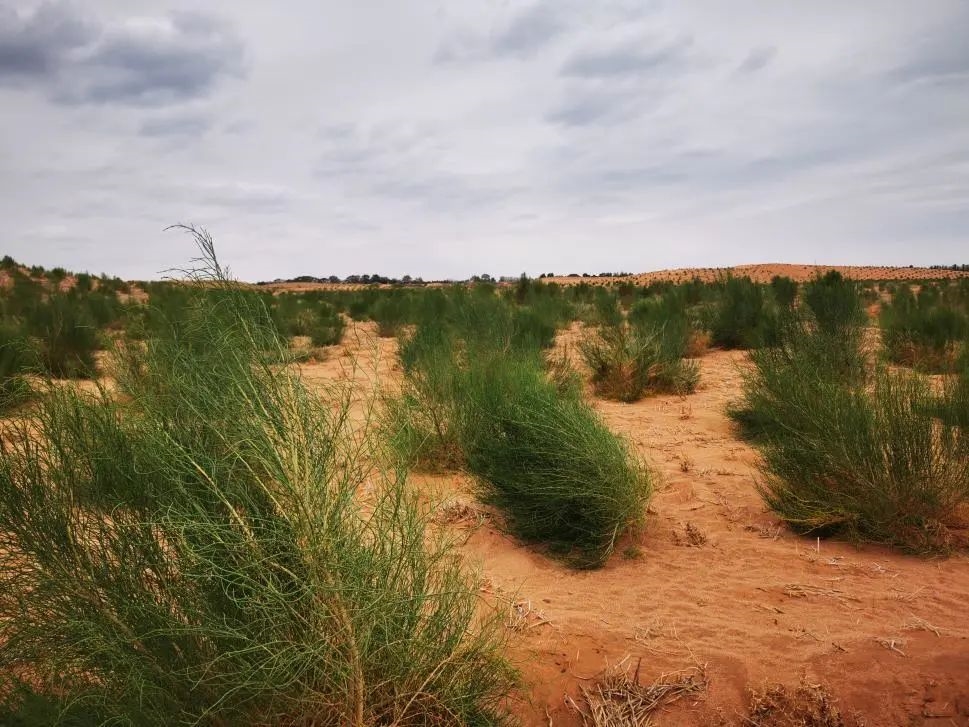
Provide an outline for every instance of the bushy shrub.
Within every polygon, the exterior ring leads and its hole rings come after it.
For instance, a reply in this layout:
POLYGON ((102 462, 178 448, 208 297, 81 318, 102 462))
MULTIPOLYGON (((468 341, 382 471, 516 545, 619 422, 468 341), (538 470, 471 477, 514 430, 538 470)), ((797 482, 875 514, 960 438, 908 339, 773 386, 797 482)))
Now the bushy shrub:
POLYGON ((546 544, 579 567, 598 567, 604 563, 622 533, 642 519, 651 488, 645 470, 635 463, 624 443, 608 430, 592 409, 577 396, 563 395, 532 360, 509 356, 494 356, 488 359, 477 358, 470 363, 461 408, 461 438, 468 469, 478 477, 484 497, 507 512, 511 529, 524 540, 546 544))
MULTIPOLYGON (((731 413, 756 440, 764 456, 762 494, 767 504, 795 529, 820 535, 843 534, 854 538, 897 545, 916 551, 945 550, 949 543, 948 525, 956 507, 969 499, 969 437, 960 428, 939 421, 934 414, 935 398, 924 379, 878 371, 870 381, 862 375, 844 376, 844 352, 831 356, 830 335, 815 328, 777 348, 758 350, 751 355, 755 367, 746 380, 744 404, 731 413)), ((862 371, 863 357, 857 351, 851 368, 862 371)))
POLYGON ((36 339, 40 365, 43 370, 52 376, 60 378, 88 378, 94 376, 97 370, 95 352, 102 347, 96 322, 87 307, 78 303, 73 296, 60 293, 51 293, 46 301, 34 308, 27 320, 27 331, 36 339))
POLYGON ((947 424, 962 427, 964 432, 969 431, 969 340, 963 343, 963 352, 955 368, 955 372, 945 377, 938 405, 938 414, 947 424))
POLYGON ((335 306, 314 296, 284 293, 273 299, 272 313, 276 328, 285 336, 308 336, 314 346, 336 345, 342 338, 346 324, 335 306))
POLYGON ((776 302, 781 307, 790 309, 795 306, 798 290, 798 286, 797 282, 786 276, 774 276, 771 281, 770 286, 776 302))
POLYGON ((829 381, 862 388, 868 380, 866 361, 861 345, 861 332, 857 329, 846 329, 835 334, 826 333, 801 321, 792 320, 783 328, 778 345, 752 351, 750 357, 754 368, 744 375, 744 401, 728 406, 727 413, 740 427, 741 433, 746 437, 755 440, 785 433, 774 413, 787 406, 796 408, 810 406, 810 398, 818 393, 810 387, 814 383, 829 381))
POLYGON ((404 375, 400 392, 385 398, 384 436, 396 461, 415 470, 436 472, 458 469, 463 463, 457 409, 461 396, 459 388, 464 364, 458 344, 452 333, 442 325, 423 325, 401 343, 399 355, 404 375))
POLYGON ((27 338, 16 324, 8 321, 0 323, 0 413, 23 402, 31 396, 31 388, 24 375, 31 369, 30 347, 27 338))
POLYGON ((774 343, 776 338, 778 321, 766 302, 763 287, 754 283, 748 278, 738 278, 730 276, 722 282, 720 298, 713 311, 710 323, 711 340, 714 345, 728 349, 749 349, 774 343))
POLYGON ((370 310, 370 318, 377 323, 377 334, 382 337, 395 337, 404 325, 412 320, 411 297, 398 291, 384 292, 374 303, 370 310))
POLYGON ((603 286, 590 286, 591 290, 587 297, 589 304, 582 308, 580 314, 581 320, 590 325, 617 326, 623 321, 623 315, 618 303, 618 298, 612 291, 603 286))
POLYGON ((602 327, 581 342, 579 351, 592 373, 592 381, 597 393, 607 398, 628 402, 636 401, 648 393, 671 393, 684 394, 694 392, 699 380, 699 367, 696 362, 683 359, 688 339, 671 321, 668 328, 663 324, 649 325, 602 327))
POLYGON ((882 309, 881 320, 883 345, 887 356, 893 362, 918 368, 928 372, 944 372, 952 369, 958 357, 960 345, 969 332, 969 321, 961 311, 942 302, 938 296, 924 295, 914 296, 908 288, 902 288, 896 295, 892 303, 882 309))
POLYGON ((401 343, 399 354, 404 375, 402 391, 386 402, 386 424, 391 451, 398 462, 424 469, 448 469, 461 465, 477 476, 485 496, 508 512, 510 529, 528 541, 544 542, 579 566, 594 567, 605 561, 619 533, 642 516, 643 505, 649 493, 648 478, 621 441, 602 424, 563 369, 561 378, 549 371, 540 346, 550 336, 528 313, 529 326, 523 326, 523 316, 530 306, 515 310, 491 293, 474 292, 454 296, 448 317, 422 323, 401 343))
POLYGON ((804 285, 803 298, 806 305, 813 315, 816 324, 822 332, 834 334, 845 329, 860 325, 865 319, 857 286, 854 282, 845 278, 837 271, 831 270, 804 285))
MULTIPOLYGON (((450 549, 427 534, 420 508, 399 477, 376 478, 358 462, 367 454, 368 437, 349 430, 349 393, 338 389, 316 397, 286 368, 275 365, 286 352, 266 312, 226 282, 213 258, 210 271, 219 291, 197 291, 177 326, 163 327, 119 362, 121 397, 82 395, 71 387, 54 389, 32 417, 13 429, 0 456, 0 659, 4 666, 0 720, 5 723, 232 724, 406 725, 499 723, 513 674, 498 652, 502 642, 494 619, 481 610, 477 584, 450 549)), ((204 251, 212 255, 209 238, 198 233, 204 251)))

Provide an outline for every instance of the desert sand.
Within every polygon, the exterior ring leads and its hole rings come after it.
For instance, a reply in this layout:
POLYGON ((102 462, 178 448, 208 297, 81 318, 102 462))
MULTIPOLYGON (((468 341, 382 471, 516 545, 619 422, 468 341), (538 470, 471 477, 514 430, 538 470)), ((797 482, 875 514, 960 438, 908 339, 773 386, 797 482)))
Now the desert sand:
MULTIPOLYGON (((697 698, 685 698, 653 718, 660 725, 738 725, 748 689, 776 683, 794 689, 802 681, 825 686, 844 713, 858 712, 868 725, 969 725, 969 556, 927 559, 884 548, 797 536, 776 521, 757 494, 758 454, 735 436, 723 406, 739 395, 743 352, 710 351, 700 360, 702 375, 699 391, 687 397, 657 396, 630 405, 591 399, 611 429, 625 436, 653 470, 656 489, 642 534, 621 544, 607 566, 597 571, 575 571, 504 533, 498 516, 474 502, 471 479, 463 475, 414 475, 411 481, 433 500, 465 503, 475 515, 446 525, 465 540, 464 553, 484 571, 486 598, 508 607, 511 655, 524 674, 524 689, 512 709, 527 727, 579 725, 582 721, 567 699, 582 703, 580 690, 611 664, 639 664, 643 684, 676 670, 704 667, 709 685, 697 698)), ((307 381, 323 382, 348 375, 353 368, 362 388, 395 379, 395 339, 376 339, 369 324, 355 324, 326 361, 303 366, 307 381)), ((574 328, 560 335, 560 346, 579 334, 574 328)))
POLYGON ((798 282, 804 282, 834 269, 847 278, 863 281, 951 280, 969 276, 969 272, 945 269, 914 267, 870 266, 844 266, 765 263, 716 268, 683 268, 662 270, 618 277, 576 277, 560 276, 545 278, 547 282, 554 282, 565 285, 573 285, 585 282, 591 284, 606 285, 628 282, 641 285, 664 281, 685 282, 698 278, 705 282, 711 282, 729 274, 738 277, 749 276, 754 282, 767 283, 775 276, 786 276, 798 282))

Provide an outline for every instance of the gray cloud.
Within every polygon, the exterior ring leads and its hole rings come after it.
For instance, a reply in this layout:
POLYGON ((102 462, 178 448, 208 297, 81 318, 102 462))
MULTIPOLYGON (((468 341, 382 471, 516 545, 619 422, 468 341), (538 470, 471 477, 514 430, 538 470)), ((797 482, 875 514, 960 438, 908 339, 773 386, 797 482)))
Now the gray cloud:
POLYGON ((921 38, 905 55, 904 62, 895 66, 889 74, 889 80, 900 83, 936 83, 957 82, 969 85, 969 43, 966 39, 965 31, 969 24, 969 8, 961 14, 960 22, 955 23, 937 35, 921 38))
POLYGON ((562 75, 589 78, 604 78, 633 75, 664 70, 684 64, 693 43, 692 38, 682 38, 671 42, 659 42, 652 40, 629 42, 607 49, 587 49, 574 54, 566 60, 561 70, 562 75))
POLYGON ((566 19, 562 15, 559 5, 549 2, 540 2, 521 12, 511 19, 509 23, 493 36, 491 47, 496 54, 507 54, 525 56, 543 47, 562 33, 567 27, 566 19))
POLYGON ((213 126, 209 118, 195 115, 187 116, 163 116, 146 119, 139 127, 139 132, 142 136, 151 137, 176 137, 189 136, 196 137, 204 134, 213 126))
POLYGON ((97 3, 0 0, 0 237, 5 251, 21 260, 143 277, 177 264, 193 252, 160 230, 174 221, 194 222, 211 228, 226 259, 244 279, 369 270, 439 276, 548 270, 647 269, 771 260, 880 263, 963 262, 969 205, 969 55, 962 35, 969 13, 963 0, 938 0, 924 7, 893 0, 890 12, 870 3, 697 3, 555 0, 508 3, 479 0, 445 4, 351 2, 292 0, 284 14, 254 0, 220 0, 195 6, 218 16, 178 15, 186 0, 103 0, 97 3))
POLYGON ((23 14, 10 7, 0 6, 0 81, 19 82, 44 76, 58 71, 69 59, 71 53, 93 41, 97 34, 97 29, 61 4, 44 3, 31 13, 23 14))
POLYGON ((616 88, 599 84, 587 85, 568 85, 564 92, 564 98, 549 110, 545 115, 545 120, 554 124, 576 127, 587 127, 597 125, 613 125, 638 114, 641 97, 638 87, 616 88))
POLYGON ((81 17, 71 4, 45 3, 29 14, 0 9, 0 78, 33 84, 44 89, 55 102, 71 105, 112 103, 139 106, 158 106, 206 96, 222 78, 243 76, 245 68, 244 46, 229 27, 210 17, 193 13, 172 13, 152 18, 138 18, 105 24, 93 17, 81 17))
POLYGON ((773 46, 762 46, 757 48, 752 49, 738 67, 739 71, 745 73, 752 73, 761 70, 771 63, 777 53, 777 48, 773 46))
POLYGON ((498 23, 491 31, 483 33, 476 30, 462 29, 452 33, 439 45, 433 57, 434 62, 444 64, 458 62, 478 61, 508 57, 526 58, 535 54, 563 35, 569 27, 571 20, 569 6, 561 1, 540 0, 498 23))

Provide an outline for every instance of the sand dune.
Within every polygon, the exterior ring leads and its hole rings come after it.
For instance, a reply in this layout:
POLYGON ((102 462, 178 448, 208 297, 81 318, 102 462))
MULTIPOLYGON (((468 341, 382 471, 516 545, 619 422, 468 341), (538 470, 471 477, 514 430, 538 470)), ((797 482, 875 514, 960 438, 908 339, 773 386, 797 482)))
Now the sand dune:
POLYGON ((941 280, 969 277, 969 272, 930 268, 879 266, 841 266, 768 263, 716 268, 683 268, 662 270, 619 277, 574 277, 558 276, 545 280, 567 285, 573 285, 583 282, 600 285, 607 285, 626 281, 641 285, 662 281, 685 282, 697 277, 706 282, 713 281, 728 274, 736 276, 747 276, 756 282, 768 283, 774 276, 787 276, 798 282, 807 281, 830 270, 837 270, 850 279, 868 281, 941 280))

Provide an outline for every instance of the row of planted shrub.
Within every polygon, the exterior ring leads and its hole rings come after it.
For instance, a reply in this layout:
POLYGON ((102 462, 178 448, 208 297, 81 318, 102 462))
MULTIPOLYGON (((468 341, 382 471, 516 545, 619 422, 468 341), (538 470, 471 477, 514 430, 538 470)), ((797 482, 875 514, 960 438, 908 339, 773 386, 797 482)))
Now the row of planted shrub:
POLYGON ((891 370, 866 341, 862 326, 861 302, 855 284, 832 277, 811 289, 811 313, 794 316, 785 324, 775 344, 752 351, 752 368, 745 379, 743 400, 729 411, 745 435, 757 444, 764 457, 761 492, 767 504, 795 529, 817 535, 841 534, 857 539, 884 543, 922 552, 945 551, 957 543, 969 506, 969 352, 965 351, 943 380, 934 382, 912 370, 891 370))
MULTIPOLYGON (((690 391, 695 385, 695 367, 679 362, 700 350, 704 341, 723 348, 753 348, 774 344, 792 311, 811 305, 811 296, 819 281, 802 286, 780 276, 766 287, 744 278, 726 278, 718 282, 656 283, 646 286, 624 284, 610 288, 581 284, 567 288, 522 277, 515 285, 502 287, 480 282, 475 289, 489 292, 545 321, 580 320, 600 331, 582 348, 601 394, 630 401, 649 391, 690 391)), ((116 293, 123 291, 111 278, 77 275, 65 289, 66 275, 37 280, 12 263, 5 268, 14 280, 0 295, 0 379, 11 392, 23 388, 14 378, 20 370, 40 370, 58 376, 82 376, 94 373, 94 352, 106 344, 105 331, 121 329, 142 338, 159 317, 172 317, 185 302, 184 285, 171 282, 140 284, 153 305, 121 304, 116 293)), ((341 340, 346 318, 375 321, 379 335, 393 336, 440 308, 459 286, 448 288, 412 289, 406 288, 269 294, 253 290, 273 312, 274 323, 283 335, 307 337, 311 346, 328 346, 341 340)), ((880 295, 891 296, 881 312, 887 355, 893 361, 937 371, 953 365, 968 333, 969 282, 957 284, 923 283, 915 295, 907 285, 882 286, 882 293, 869 286, 862 293, 870 303, 880 295)))
POLYGON ((550 346, 556 327, 527 306, 515 308, 485 289, 451 296, 434 318, 423 321, 400 343, 403 389, 386 402, 385 436, 402 465, 429 470, 465 469, 476 477, 481 497, 505 512, 509 528, 525 541, 540 543, 578 567, 595 567, 603 564, 624 532, 641 521, 650 492, 649 476, 621 439, 612 433, 584 399, 572 376, 555 377, 542 350, 550 346))
POLYGON ((30 388, 24 375, 34 371, 61 378, 88 376, 95 368, 95 352, 104 347, 107 331, 117 326, 122 316, 123 306, 114 287, 100 283, 97 288, 92 287, 92 277, 82 277, 69 289, 63 290, 52 281, 35 280, 14 267, 7 270, 8 283, 0 293, 0 409, 21 401, 29 395, 30 388))
POLYGON ((353 725, 500 724, 515 675, 502 654, 502 623, 480 602, 480 582, 461 565, 448 544, 425 529, 426 515, 400 471, 373 469, 374 430, 350 423, 351 392, 336 385, 321 392, 306 389, 294 368, 277 365, 290 355, 265 300, 228 282, 215 262, 210 239, 200 231, 196 236, 209 263, 200 286, 186 286, 184 305, 156 312, 143 340, 117 346, 113 368, 117 388, 86 393, 74 387, 54 387, 19 417, 4 422, 0 467, 0 723, 13 725, 170 724, 284 724, 353 725))

